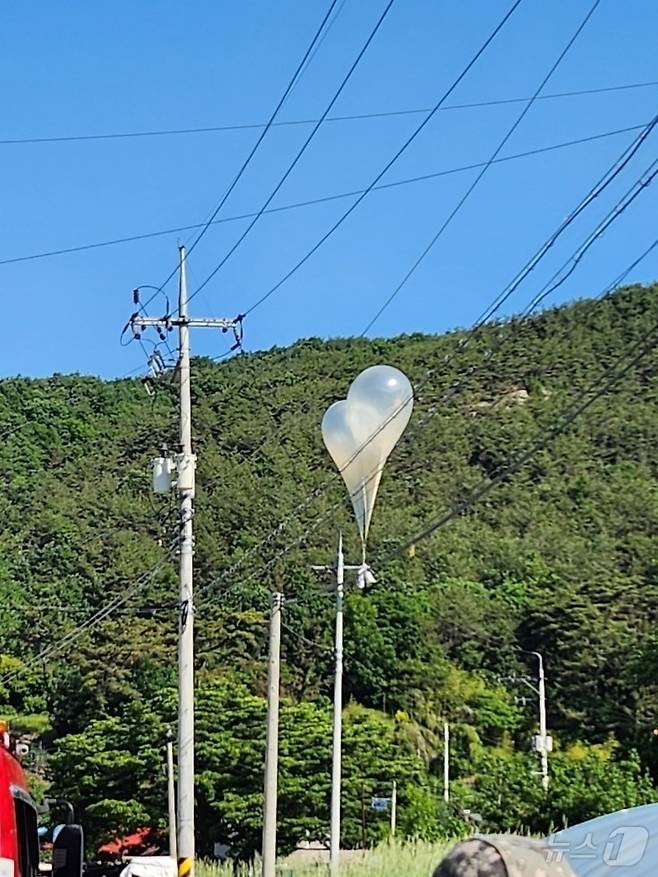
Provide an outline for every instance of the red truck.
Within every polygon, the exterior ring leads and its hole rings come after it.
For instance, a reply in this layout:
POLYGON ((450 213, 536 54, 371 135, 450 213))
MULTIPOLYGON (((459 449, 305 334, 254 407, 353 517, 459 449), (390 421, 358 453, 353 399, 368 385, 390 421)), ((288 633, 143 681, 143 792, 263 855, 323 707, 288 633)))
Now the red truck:
MULTIPOLYGON (((25 775, 20 763, 21 745, 10 734, 7 725, 0 722, 0 877, 39 877, 39 843, 37 827, 37 807, 29 791, 25 775)), ((52 877, 81 877, 83 866, 83 838, 81 826, 67 825, 62 827, 53 846, 52 877)))

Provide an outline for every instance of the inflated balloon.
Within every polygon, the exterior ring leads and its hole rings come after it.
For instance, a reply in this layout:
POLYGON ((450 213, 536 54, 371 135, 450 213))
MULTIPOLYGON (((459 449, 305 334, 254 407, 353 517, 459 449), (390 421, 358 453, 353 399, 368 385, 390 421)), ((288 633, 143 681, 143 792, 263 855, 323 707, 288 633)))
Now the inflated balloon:
POLYGON ((322 423, 323 440, 347 487, 353 506, 364 550, 376 497, 385 462, 407 426, 413 408, 413 389, 407 377, 396 368, 385 364, 366 368, 353 382, 345 399, 331 405, 325 414, 322 423))

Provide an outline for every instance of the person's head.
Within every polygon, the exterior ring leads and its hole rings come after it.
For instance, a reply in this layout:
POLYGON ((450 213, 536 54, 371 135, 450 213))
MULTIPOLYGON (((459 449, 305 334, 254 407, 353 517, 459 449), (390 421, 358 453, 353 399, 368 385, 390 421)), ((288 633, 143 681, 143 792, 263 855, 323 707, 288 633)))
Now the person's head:
POLYGON ((483 836, 462 841, 452 848, 435 870, 432 877, 573 877, 573 873, 566 862, 556 860, 555 852, 543 844, 527 838, 511 836, 483 836))

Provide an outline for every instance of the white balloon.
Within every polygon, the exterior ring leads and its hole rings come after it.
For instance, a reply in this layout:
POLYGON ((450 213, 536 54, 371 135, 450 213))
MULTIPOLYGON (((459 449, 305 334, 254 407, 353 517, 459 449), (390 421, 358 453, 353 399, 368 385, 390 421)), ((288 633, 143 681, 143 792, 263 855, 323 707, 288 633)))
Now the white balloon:
POLYGON ((385 462, 407 426, 413 407, 413 389, 407 377, 395 367, 380 364, 366 369, 352 382, 346 399, 332 404, 325 414, 322 423, 323 440, 347 487, 353 506, 364 550, 379 485, 385 462))

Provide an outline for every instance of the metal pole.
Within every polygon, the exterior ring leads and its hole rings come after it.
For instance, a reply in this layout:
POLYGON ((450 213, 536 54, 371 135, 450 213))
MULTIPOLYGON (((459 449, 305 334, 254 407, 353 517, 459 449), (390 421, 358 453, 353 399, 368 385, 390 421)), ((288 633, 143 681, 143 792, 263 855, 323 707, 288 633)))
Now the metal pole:
POLYGON ((173 742, 171 738, 171 730, 169 729, 167 735, 167 773, 168 795, 168 812, 169 834, 169 856, 177 860, 176 814, 175 786, 174 767, 173 742))
POLYGON ((444 801, 449 804, 450 796, 449 786, 450 780, 450 770, 449 766, 450 750, 449 723, 444 721, 444 801))
POLYGON ((178 870, 179 877, 191 877, 194 863, 195 847, 194 776, 194 650, 193 629, 194 615, 193 592, 193 509, 195 460, 192 453, 189 327, 187 288, 185 266, 185 248, 179 245, 180 267, 179 294, 179 341, 180 417, 180 454, 178 460, 178 490, 180 502, 180 605, 179 628, 179 704, 178 727, 178 853, 179 857, 178 870))
POLYGON ((332 776, 331 802, 330 853, 330 872, 332 877, 336 877, 339 868, 341 811, 341 749, 342 727, 342 686, 343 664, 343 621, 344 599, 344 561, 341 532, 339 536, 336 572, 336 612, 335 635, 335 667, 334 690, 333 721, 332 776))
POLYGON ((274 877, 276 869, 277 790, 279 703, 280 657, 281 629, 281 611, 283 595, 278 592, 271 595, 267 703, 267 730, 265 764, 263 828, 262 843, 262 877, 274 877))
POLYGON ((397 783, 394 779, 392 786, 391 803, 390 826, 390 831, 391 837, 395 837, 396 831, 397 803, 397 783))
POLYGON ((544 666, 542 654, 536 652, 532 652, 538 658, 538 683, 539 705, 539 720, 541 744, 540 752, 541 762, 541 780, 544 791, 548 791, 549 783, 548 765, 547 732, 546 695, 544 666))

